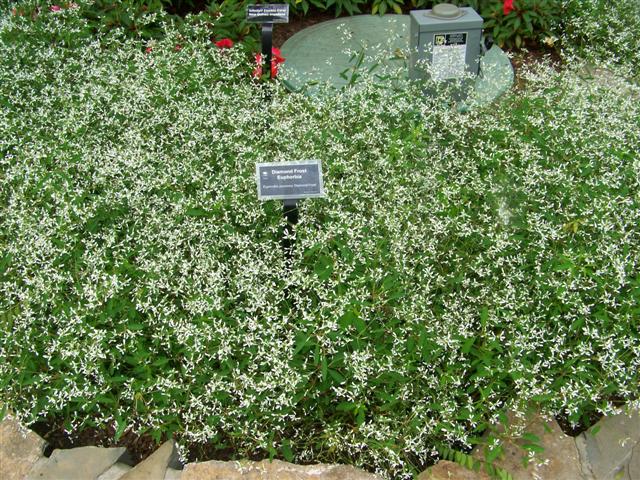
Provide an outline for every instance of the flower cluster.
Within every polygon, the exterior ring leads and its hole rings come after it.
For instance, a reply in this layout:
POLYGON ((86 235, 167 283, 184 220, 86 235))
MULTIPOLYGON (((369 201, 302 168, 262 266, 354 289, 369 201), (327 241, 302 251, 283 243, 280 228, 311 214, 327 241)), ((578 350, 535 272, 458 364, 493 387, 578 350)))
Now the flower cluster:
POLYGON ((564 28, 556 33, 563 48, 562 53, 568 63, 574 62, 572 57, 576 56, 586 59, 602 68, 611 68, 618 69, 622 66, 625 70, 625 74, 637 79, 640 71, 640 36, 636 33, 640 27, 640 2, 629 2, 625 0, 613 0, 607 4, 607 8, 602 8, 602 3, 596 0, 562 0, 562 9, 565 13, 562 24, 564 28))
POLYGON ((503 12, 505 16, 509 14, 510 12, 514 10, 513 1, 514 0, 503 0, 503 12))
POLYGON ((219 48, 222 49, 232 48, 234 44, 234 43, 231 39, 227 38, 224 38, 220 40, 213 43, 219 48))

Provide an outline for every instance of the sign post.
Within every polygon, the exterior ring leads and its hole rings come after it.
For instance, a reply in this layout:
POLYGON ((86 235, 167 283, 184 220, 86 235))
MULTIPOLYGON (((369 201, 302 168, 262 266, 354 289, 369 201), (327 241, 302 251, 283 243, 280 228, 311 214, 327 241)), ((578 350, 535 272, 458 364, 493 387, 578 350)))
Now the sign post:
POLYGON ((289 4, 259 4, 257 5, 249 5, 247 8, 247 14, 246 18, 248 22, 259 23, 262 25, 261 39, 261 56, 270 78, 271 75, 272 42, 273 28, 273 23, 288 23, 289 19, 289 4))
POLYGON ((307 160, 294 162, 256 163, 256 177, 259 200, 279 199, 283 201, 283 214, 287 222, 284 229, 282 244, 288 258, 291 259, 291 248, 295 240, 292 239, 299 216, 297 201, 306 198, 316 198, 325 196, 320 160, 307 160))
POLYGON ((295 233, 295 226, 298 222, 299 216, 299 211, 296 199, 283 199, 283 215, 287 221, 284 228, 282 241, 282 245, 286 256, 290 260, 292 256, 292 248, 295 241, 294 237, 295 233))

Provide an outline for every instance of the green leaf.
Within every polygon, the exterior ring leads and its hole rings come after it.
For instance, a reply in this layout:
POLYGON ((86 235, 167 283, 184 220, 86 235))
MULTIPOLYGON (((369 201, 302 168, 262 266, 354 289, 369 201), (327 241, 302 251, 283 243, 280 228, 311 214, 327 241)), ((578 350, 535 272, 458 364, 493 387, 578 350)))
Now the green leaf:
POLYGON ((328 369, 328 372, 331 377, 335 382, 339 384, 344 384, 345 380, 344 376, 339 373, 338 371, 332 369, 328 369))
POLYGON ((469 353, 477 337, 473 336, 474 337, 471 337, 466 340, 461 348, 461 352, 465 354, 469 353))
POLYGON ((533 444, 539 444, 540 442, 540 438, 537 436, 531 433, 527 433, 529 432, 522 434, 522 439, 523 439, 533 444))
POLYGON ((353 402, 343 401, 345 402, 341 402, 336 406, 336 410, 339 411, 346 412, 350 412, 355 411, 357 405, 353 402))
POLYGON ((485 306, 481 308, 480 315, 480 323, 483 330, 486 328, 488 317, 489 315, 488 308, 485 306))
POLYGON ((160 358, 153 362, 152 365, 158 367, 162 366, 168 363, 169 361, 169 359, 165 357, 160 357, 160 358))
POLYGON ((491 463, 495 460, 502 454, 503 450, 502 446, 500 445, 496 445, 498 446, 488 449, 485 450, 485 457, 487 462, 491 463))
POLYGON ((326 280, 332 276, 333 270, 333 260, 329 257, 325 255, 321 255, 316 262, 314 266, 314 271, 320 280, 326 280))
POLYGON ((525 444, 521 446, 523 449, 531 451, 538 453, 540 453, 544 452, 544 448, 542 446, 535 444, 525 444))
POLYGON ((466 468, 470 470, 473 470, 474 466, 474 460, 472 456, 468 455, 467 454, 466 463, 466 468))
POLYGON ((322 357, 321 366, 321 377, 323 381, 325 381, 327 377, 328 368, 327 361, 326 357, 324 356, 322 357))
POLYGON ((359 426, 363 424, 365 420, 365 409, 363 408, 359 408, 361 409, 358 409, 355 420, 357 425, 359 426))
POLYGON ((584 317, 580 317, 575 320, 572 323, 570 327, 570 331, 575 332, 581 329, 585 322, 585 318, 584 317))
POLYGON ((114 438, 114 442, 118 442, 124 431, 127 425, 125 421, 124 422, 120 417, 116 418, 116 428, 114 438))
POLYGON ((199 207, 195 207, 197 208, 189 208, 185 213, 187 216, 208 218, 213 216, 213 212, 204 209, 199 207))
POLYGON ((294 458, 294 455, 292 450, 290 446, 290 442, 288 439, 284 439, 282 443, 281 450, 282 454, 286 461, 291 462, 293 462, 294 458))

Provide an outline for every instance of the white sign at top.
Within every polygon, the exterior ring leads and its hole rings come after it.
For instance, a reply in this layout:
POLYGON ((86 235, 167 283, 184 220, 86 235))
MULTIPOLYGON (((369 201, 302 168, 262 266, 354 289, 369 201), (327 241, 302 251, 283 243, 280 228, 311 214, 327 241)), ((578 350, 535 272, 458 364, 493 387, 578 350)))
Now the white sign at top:
POLYGON ((288 23, 289 19, 289 4, 260 4, 256 5, 247 5, 247 15, 246 17, 247 21, 255 23, 288 23))

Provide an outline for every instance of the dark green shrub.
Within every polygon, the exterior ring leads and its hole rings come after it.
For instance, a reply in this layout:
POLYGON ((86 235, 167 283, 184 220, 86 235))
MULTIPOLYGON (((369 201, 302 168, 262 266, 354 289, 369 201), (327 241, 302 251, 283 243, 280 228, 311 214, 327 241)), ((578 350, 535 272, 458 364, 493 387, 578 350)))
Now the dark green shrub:
POLYGON ((485 31, 492 34, 496 42, 502 47, 523 47, 528 44, 552 43, 548 39, 552 37, 552 32, 560 20, 562 11, 559 0, 514 0, 512 9, 506 8, 504 2, 485 2, 481 10, 481 14, 485 20, 485 31))

